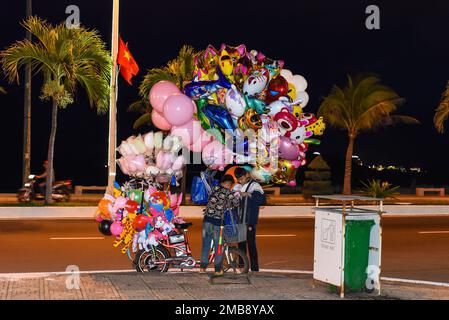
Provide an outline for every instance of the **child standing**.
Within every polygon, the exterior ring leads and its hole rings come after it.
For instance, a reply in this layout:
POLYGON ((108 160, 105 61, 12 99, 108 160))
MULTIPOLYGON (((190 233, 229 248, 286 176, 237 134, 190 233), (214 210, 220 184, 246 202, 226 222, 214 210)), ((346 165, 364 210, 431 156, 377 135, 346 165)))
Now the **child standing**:
POLYGON ((205 273, 208 263, 208 259, 212 239, 214 243, 215 253, 214 263, 216 276, 223 274, 222 265, 222 254, 218 255, 218 248, 221 225, 223 224, 224 212, 227 209, 237 208, 240 203, 239 199, 231 189, 235 179, 230 175, 225 175, 221 178, 220 185, 213 187, 206 207, 204 213, 204 218, 202 228, 202 251, 201 258, 200 273, 205 273))

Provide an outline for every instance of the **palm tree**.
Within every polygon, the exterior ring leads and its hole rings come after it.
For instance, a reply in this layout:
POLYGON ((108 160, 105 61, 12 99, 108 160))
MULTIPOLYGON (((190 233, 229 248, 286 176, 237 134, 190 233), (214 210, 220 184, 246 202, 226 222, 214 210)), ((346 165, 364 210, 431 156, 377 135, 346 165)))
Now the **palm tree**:
POLYGON ((380 83, 382 81, 377 77, 373 76, 361 77, 354 80, 348 75, 348 84, 343 88, 336 86, 333 87, 329 95, 325 97, 318 110, 318 115, 323 116, 326 122, 333 126, 347 131, 349 140, 346 155, 343 194, 351 194, 351 183, 352 161, 354 142, 356 138, 360 133, 374 130, 380 127, 392 125, 399 123, 420 123, 411 116, 397 115, 392 115, 400 105, 404 103, 406 99, 400 97, 394 90, 380 83))
POLYGON ((111 60, 105 45, 97 31, 87 29, 82 27, 70 29, 66 28, 64 23, 55 26, 37 17, 31 17, 22 23, 26 30, 30 32, 36 40, 32 41, 25 39, 16 42, 0 54, 3 70, 10 82, 19 81, 19 69, 29 63, 33 74, 42 73, 43 81, 41 100, 51 100, 52 104, 51 129, 48 148, 48 160, 46 196, 46 203, 52 203, 51 192, 52 188, 53 172, 54 146, 57 127, 57 114, 58 108, 64 108, 75 101, 73 97, 78 84, 82 86, 86 91, 91 106, 96 106, 97 112, 105 112, 108 107, 109 83, 111 60))
POLYGON ((434 124, 437 130, 441 133, 444 131, 444 123, 447 119, 449 115, 449 80, 446 87, 446 89, 443 93, 441 101, 436 111, 434 118, 434 124))

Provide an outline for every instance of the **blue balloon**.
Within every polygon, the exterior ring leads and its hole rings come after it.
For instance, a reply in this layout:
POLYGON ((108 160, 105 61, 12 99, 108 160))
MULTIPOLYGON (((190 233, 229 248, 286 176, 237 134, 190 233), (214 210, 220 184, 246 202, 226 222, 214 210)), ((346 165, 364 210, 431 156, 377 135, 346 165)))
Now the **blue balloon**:
POLYGON ((169 222, 172 221, 173 217, 173 210, 171 209, 167 209, 166 211, 165 209, 165 213, 164 211, 166 217, 169 222))
POLYGON ((217 128, 225 130, 235 130, 236 128, 231 116, 226 108, 220 106, 214 105, 208 105, 203 108, 203 112, 209 120, 212 127, 216 126, 217 128))
POLYGON ((231 84, 226 78, 217 66, 217 73, 220 79, 212 81, 196 81, 198 82, 193 81, 189 83, 185 86, 183 90, 185 94, 193 99, 198 99, 204 97, 206 97, 215 92, 221 88, 231 89, 231 84))

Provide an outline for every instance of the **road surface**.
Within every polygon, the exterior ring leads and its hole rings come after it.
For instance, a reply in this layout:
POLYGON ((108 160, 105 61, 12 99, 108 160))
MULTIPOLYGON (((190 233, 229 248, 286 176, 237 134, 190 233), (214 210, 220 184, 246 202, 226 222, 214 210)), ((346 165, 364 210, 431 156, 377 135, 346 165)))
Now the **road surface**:
MULTIPOLYGON (((113 237, 103 237, 98 231, 96 223, 90 220, 12 220, 0 222, 0 273, 37 272, 65 271, 68 265, 77 265, 81 271, 130 269, 131 265, 127 257, 121 254, 120 249, 112 247, 113 237)), ((420 280, 449 282, 449 217, 436 217, 412 218, 408 217, 394 218, 383 218, 383 237, 382 276, 420 280)), ((268 269, 313 270, 313 219, 300 218, 298 219, 261 219, 258 229, 258 244, 261 268, 268 269)), ((192 220, 194 226, 189 229, 189 237, 195 257, 199 254, 201 243, 200 232, 201 220, 192 220)))

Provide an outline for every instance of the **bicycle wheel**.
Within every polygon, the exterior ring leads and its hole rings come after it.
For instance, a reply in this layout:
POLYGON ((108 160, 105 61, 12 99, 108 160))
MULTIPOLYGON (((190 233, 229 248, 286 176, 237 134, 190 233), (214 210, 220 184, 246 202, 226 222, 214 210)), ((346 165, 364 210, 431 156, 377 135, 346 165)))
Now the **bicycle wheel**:
POLYGON ((249 262, 247 257, 245 253, 241 250, 235 247, 228 247, 223 254, 223 272, 244 273, 248 273, 249 269, 249 262))
POLYGON ((169 264, 164 261, 171 256, 167 249, 160 245, 154 249, 154 255, 153 250, 149 250, 148 252, 143 249, 138 251, 135 257, 134 262, 135 269, 139 272, 167 272, 169 268, 169 264))

